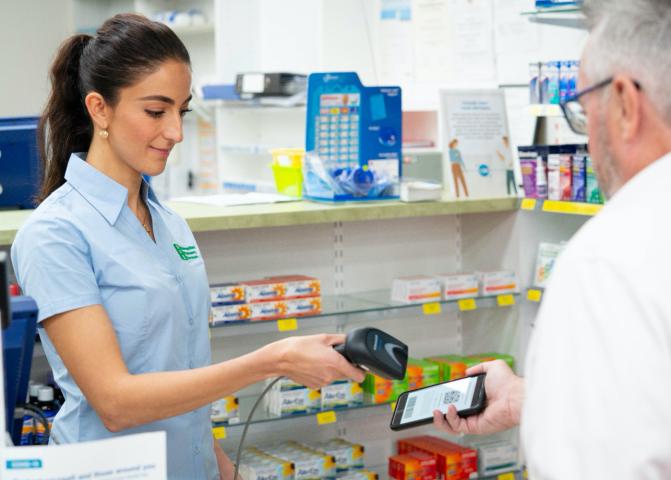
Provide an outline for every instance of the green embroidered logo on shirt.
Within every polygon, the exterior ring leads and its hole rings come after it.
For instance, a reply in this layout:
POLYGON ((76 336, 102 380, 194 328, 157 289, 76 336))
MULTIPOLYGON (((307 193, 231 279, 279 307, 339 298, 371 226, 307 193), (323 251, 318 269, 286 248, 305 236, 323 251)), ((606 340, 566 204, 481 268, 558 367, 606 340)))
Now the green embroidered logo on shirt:
POLYGON ((199 258, 197 251, 195 246, 181 246, 173 242, 173 245, 178 254, 183 261, 187 261, 199 258))

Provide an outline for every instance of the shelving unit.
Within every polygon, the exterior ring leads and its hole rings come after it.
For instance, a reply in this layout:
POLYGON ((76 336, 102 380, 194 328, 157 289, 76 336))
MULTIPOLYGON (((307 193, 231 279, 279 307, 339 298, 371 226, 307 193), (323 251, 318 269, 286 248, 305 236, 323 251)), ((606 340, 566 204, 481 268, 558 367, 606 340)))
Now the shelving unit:
POLYGON ((521 15, 528 17, 531 22, 577 29, 587 29, 587 24, 581 8, 570 6, 558 6, 560 7, 540 8, 522 12, 521 15))

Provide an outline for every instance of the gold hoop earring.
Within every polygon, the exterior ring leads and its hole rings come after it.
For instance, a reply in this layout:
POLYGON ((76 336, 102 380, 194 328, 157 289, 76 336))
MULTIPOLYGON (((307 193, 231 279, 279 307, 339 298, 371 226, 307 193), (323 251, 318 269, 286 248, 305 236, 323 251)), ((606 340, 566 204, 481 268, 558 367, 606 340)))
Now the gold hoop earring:
POLYGON ((105 129, 104 129, 99 132, 100 137, 104 138, 102 139, 107 139, 109 135, 109 132, 105 129))

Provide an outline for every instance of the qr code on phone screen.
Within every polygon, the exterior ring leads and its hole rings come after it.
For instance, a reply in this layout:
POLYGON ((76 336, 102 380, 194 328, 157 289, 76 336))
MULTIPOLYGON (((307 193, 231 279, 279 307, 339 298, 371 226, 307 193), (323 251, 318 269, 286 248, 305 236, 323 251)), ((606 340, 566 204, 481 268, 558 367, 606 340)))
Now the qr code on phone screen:
POLYGON ((454 390, 453 390, 446 392, 443 401, 444 404, 451 404, 456 403, 460 400, 461 396, 461 392, 454 390))

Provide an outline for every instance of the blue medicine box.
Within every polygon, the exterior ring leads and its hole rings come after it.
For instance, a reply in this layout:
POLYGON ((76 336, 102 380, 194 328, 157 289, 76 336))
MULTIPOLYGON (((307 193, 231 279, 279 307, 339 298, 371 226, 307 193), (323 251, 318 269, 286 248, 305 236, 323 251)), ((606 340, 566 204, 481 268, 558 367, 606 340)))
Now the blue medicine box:
POLYGON ((313 73, 308 78, 306 138, 306 157, 303 170, 304 180, 303 196, 309 199, 327 201, 399 199, 402 158, 402 101, 401 88, 396 86, 372 87, 363 86, 355 72, 335 72, 331 73, 313 73))
POLYGON ((39 117, 17 117, 13 118, 0 118, 0 208, 33 208, 35 198, 38 192, 40 184, 40 166, 37 148, 37 126, 39 121, 39 117))

